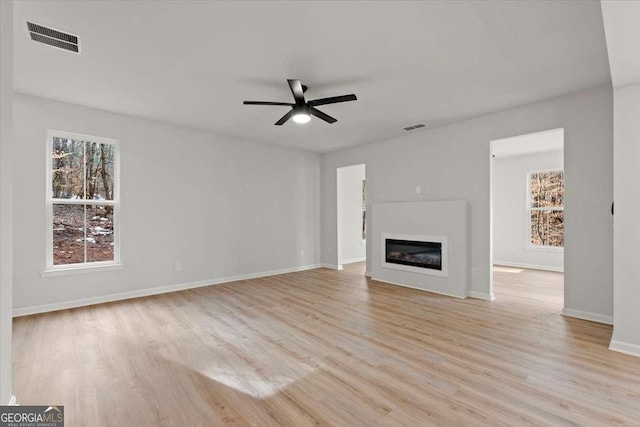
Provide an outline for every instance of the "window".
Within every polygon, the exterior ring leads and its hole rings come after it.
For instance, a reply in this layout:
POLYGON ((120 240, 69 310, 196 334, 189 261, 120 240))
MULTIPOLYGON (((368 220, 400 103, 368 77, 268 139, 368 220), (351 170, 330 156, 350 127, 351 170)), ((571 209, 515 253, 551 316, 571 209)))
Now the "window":
POLYGON ((119 233, 118 225, 119 203, 118 170, 118 144, 116 140, 59 132, 48 132, 48 148, 47 209, 48 213, 47 248, 47 270, 105 266, 119 264, 119 233))
POLYGON ((564 189, 564 174, 562 170, 554 170, 550 171, 538 171, 530 173, 528 178, 528 200, 529 234, 528 244, 532 247, 539 247, 562 248, 564 244, 564 207, 563 203, 564 189))

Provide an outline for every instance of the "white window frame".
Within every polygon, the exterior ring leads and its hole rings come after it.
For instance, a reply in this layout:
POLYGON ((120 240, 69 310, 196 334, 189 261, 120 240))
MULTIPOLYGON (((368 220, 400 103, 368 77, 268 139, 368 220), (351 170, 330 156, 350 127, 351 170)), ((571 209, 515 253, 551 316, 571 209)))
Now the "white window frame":
POLYGON ((526 222, 526 235, 525 248, 529 250, 535 250, 553 252, 564 252, 564 246, 562 247, 545 245, 534 245, 531 241, 531 217, 530 215, 531 211, 545 211, 549 212, 554 211, 564 211, 564 205, 561 207, 551 207, 533 208, 531 205, 531 176, 536 173, 555 172, 563 172, 563 181, 564 179, 564 168, 552 168, 550 169, 541 169, 529 171, 527 172, 526 187, 525 196, 526 194, 525 208, 526 222))
POLYGON ((114 139, 53 130, 47 130, 46 187, 46 268, 41 273, 42 277, 117 269, 123 268, 120 256, 120 150, 119 140, 114 139), (104 144, 115 145, 113 181, 113 200, 60 199, 53 199, 52 179, 53 169, 52 165, 53 143, 53 137, 94 142, 104 144), (54 265, 53 254, 53 204, 80 205, 108 205, 113 206, 113 217, 114 261, 109 261, 86 262, 73 264, 54 265))

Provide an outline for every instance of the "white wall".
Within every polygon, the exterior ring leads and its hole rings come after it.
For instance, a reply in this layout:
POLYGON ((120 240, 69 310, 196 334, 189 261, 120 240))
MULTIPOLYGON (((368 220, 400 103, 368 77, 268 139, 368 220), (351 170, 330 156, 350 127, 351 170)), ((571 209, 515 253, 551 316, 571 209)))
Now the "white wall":
MULTIPOLYGON (((322 263, 337 264, 336 225, 336 167, 366 162, 368 203, 393 201, 446 200, 456 199, 467 200, 470 207, 470 265, 478 272, 471 279, 471 292, 490 293, 490 232, 489 228, 490 150, 489 145, 492 140, 555 128, 565 128, 566 233, 565 260, 565 306, 575 314, 592 313, 607 317, 612 315, 613 298, 612 291, 612 222, 610 207, 613 195, 612 168, 613 145, 612 90, 609 85, 555 99, 507 110, 381 142, 325 154, 322 159, 322 263), (416 194, 415 185, 422 186, 422 194, 416 194)), ((366 254, 370 257, 370 244, 366 254)))
POLYGON ((640 275, 638 271, 638 258, 640 251, 640 191, 638 187, 640 180, 640 85, 634 85, 614 90, 614 112, 615 134, 614 154, 615 174, 614 196, 615 200, 615 214, 614 273, 615 281, 614 304, 614 331, 611 344, 612 349, 631 353, 640 356, 640 275))
POLYGON ((640 215, 637 184, 640 176, 640 124, 637 120, 640 116, 640 48, 637 41, 640 36, 640 2, 601 1, 601 4, 614 92, 614 193, 615 197, 614 266, 614 331, 610 346, 611 349, 640 356, 640 281, 637 271, 638 259, 637 255, 640 242, 638 219, 640 215))
POLYGON ((340 258, 339 263, 342 264, 353 262, 364 261, 366 254, 366 240, 362 240, 362 183, 365 178, 365 164, 360 164, 338 169, 338 187, 337 191, 338 203, 339 230, 340 258))
POLYGON ((253 274, 318 264, 319 158, 317 154, 231 139, 204 132, 24 95, 16 95, 14 102, 15 165, 14 222, 14 271, 15 277, 14 308, 18 309, 165 286, 253 274), (45 266, 45 153, 47 128, 119 139, 121 152, 121 255, 125 268, 121 270, 60 277, 39 277, 45 266), (182 263, 182 272, 174 270, 177 261, 182 263))
POLYGON ((12 175, 12 115, 13 19, 13 1, 0 1, 0 406, 9 403, 12 393, 12 292, 12 211, 11 207, 12 175))
POLYGON ((528 173, 536 170, 555 169, 563 169, 563 151, 557 151, 493 159, 493 241, 494 263, 497 264, 563 271, 563 253, 561 249, 532 248, 528 243, 528 228, 530 224, 527 207, 528 190, 527 185, 528 173))

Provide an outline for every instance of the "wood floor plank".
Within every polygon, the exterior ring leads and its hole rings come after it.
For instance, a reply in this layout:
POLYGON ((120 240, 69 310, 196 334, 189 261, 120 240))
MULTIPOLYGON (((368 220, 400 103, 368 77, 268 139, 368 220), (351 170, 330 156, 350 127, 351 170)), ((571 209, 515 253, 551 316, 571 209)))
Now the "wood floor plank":
POLYGON ((640 359, 607 350, 612 327, 562 316, 562 274, 496 266, 494 278, 496 301, 462 300, 364 279, 362 265, 353 265, 341 272, 322 269, 236 282, 151 297, 18 318, 14 322, 14 379, 16 396, 21 404, 64 404, 67 426, 148 426, 203 425, 310 426, 483 425, 640 425, 640 359))

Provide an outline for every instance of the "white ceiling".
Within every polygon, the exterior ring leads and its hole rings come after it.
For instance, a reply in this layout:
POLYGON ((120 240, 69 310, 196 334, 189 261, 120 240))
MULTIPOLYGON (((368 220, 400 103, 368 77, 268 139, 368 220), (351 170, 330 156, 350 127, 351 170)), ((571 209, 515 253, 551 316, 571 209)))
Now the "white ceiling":
POLYGON ((564 129, 555 129, 491 141, 491 152, 494 158, 501 158, 518 156, 546 152, 559 151, 563 151, 564 147, 564 129))
POLYGON ((15 91, 198 128, 241 138, 323 152, 408 134, 403 128, 420 122, 431 127, 608 83, 610 79, 600 5, 595 1, 432 2, 182 2, 20 1, 15 4, 15 91), (286 78, 298 78, 308 85, 307 99, 355 93, 359 101, 320 107, 339 121, 332 126, 314 118, 306 126, 290 122, 278 128, 272 124, 287 111, 287 107, 243 106, 242 100, 291 101, 286 78), (78 55, 30 41, 24 26, 26 20, 80 35, 82 55, 78 55))
POLYGON ((602 10, 613 85, 619 87, 640 83, 640 1, 602 1, 602 10))

